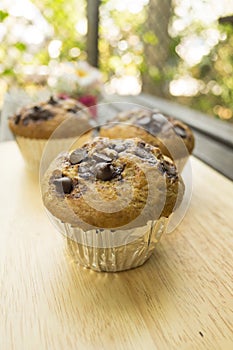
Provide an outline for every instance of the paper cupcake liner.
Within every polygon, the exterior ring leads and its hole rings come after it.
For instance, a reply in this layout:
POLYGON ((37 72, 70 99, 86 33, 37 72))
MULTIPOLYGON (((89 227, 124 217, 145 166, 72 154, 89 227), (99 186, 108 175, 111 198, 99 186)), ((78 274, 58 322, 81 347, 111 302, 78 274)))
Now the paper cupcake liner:
POLYGON ((166 230, 168 219, 163 217, 155 221, 149 221, 146 226, 127 230, 120 230, 98 229, 87 231, 86 232, 79 228, 73 227, 67 223, 63 223, 49 213, 50 218, 56 226, 58 230, 66 236, 68 250, 74 262, 90 269, 101 272, 116 272, 131 269, 140 266, 146 262, 153 252, 162 235, 166 230))
POLYGON ((35 139, 18 136, 16 136, 16 140, 26 164, 28 170, 35 173, 39 173, 41 159, 47 143, 48 141, 48 146, 45 151, 50 153, 48 159, 53 160, 60 152, 69 150, 70 146, 74 143, 76 144, 72 148, 81 146, 91 137, 88 133, 78 138, 76 137, 72 138, 50 139, 49 141, 46 139, 35 139))
POLYGON ((16 136, 16 140, 21 152, 25 162, 27 169, 33 172, 38 172, 39 170, 40 163, 44 148, 47 142, 47 140, 43 139, 32 139, 19 136, 16 136))

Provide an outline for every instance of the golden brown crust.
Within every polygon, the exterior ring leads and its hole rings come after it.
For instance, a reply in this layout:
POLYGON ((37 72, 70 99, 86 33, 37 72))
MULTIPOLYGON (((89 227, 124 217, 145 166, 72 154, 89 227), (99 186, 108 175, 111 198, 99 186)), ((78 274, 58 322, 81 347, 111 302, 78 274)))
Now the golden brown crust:
POLYGON ((28 138, 39 139, 49 139, 58 126, 65 122, 67 123, 63 130, 57 136, 57 138, 78 136, 80 134, 86 131, 93 126, 90 115, 88 112, 86 107, 74 99, 70 98, 66 100, 52 97, 47 101, 22 108, 19 113, 9 118, 9 126, 12 132, 16 135, 28 138))
POLYGON ((178 197, 180 202, 185 188, 172 160, 162 155, 159 149, 144 143, 141 139, 119 140, 110 140, 106 138, 96 138, 85 145, 80 150, 87 152, 81 163, 71 164, 71 154, 66 153, 57 158, 48 170, 43 180, 43 201, 48 210, 55 216, 63 221, 87 230, 94 226, 104 228, 113 228, 125 226, 127 228, 145 225, 150 220, 155 220, 163 216, 168 217, 172 212, 178 197), (111 161, 105 164, 105 169, 112 169, 109 178, 103 180, 103 172, 99 175, 99 167, 103 163, 101 158, 101 157, 112 157, 111 161), (58 190, 56 183, 67 179, 68 187, 65 194, 58 190), (69 180, 72 184, 69 189, 69 180))
POLYGON ((100 136, 105 137, 114 138, 118 137, 123 138, 139 137, 146 142, 159 147, 164 154, 175 159, 185 158, 187 155, 192 153, 194 146, 194 137, 190 128, 182 122, 169 117, 158 111, 154 111, 145 109, 136 109, 122 112, 112 119, 109 124, 105 125, 100 128, 100 136), (172 152, 176 148, 174 157, 172 152), (129 125, 119 124, 116 123, 126 123, 129 125), (182 143, 185 146, 182 151, 182 143))

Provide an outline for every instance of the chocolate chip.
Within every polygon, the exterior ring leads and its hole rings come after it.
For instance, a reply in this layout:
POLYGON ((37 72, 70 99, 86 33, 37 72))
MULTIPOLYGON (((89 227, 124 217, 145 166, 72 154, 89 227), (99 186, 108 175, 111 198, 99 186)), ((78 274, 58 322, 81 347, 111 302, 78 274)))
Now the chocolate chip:
POLYGON ((182 138, 186 138, 187 135, 185 130, 182 126, 178 125, 175 125, 174 128, 176 134, 182 138))
POLYGON ((25 117, 27 118, 24 118, 22 122, 23 122, 23 126, 24 124, 25 126, 29 124, 30 117, 29 119, 29 117, 25 117))
POLYGON ((116 145, 114 149, 115 149, 116 152, 120 153, 124 151, 125 151, 125 146, 123 145, 117 144, 119 145, 116 145))
POLYGON ((109 157, 104 154, 96 153, 94 153, 93 156, 94 159, 99 162, 104 162, 108 163, 112 161, 112 158, 109 157))
POLYGON ((118 157, 118 153, 114 150, 110 148, 106 148, 105 150, 104 148, 104 154, 108 157, 112 159, 112 160, 117 158, 118 157))
POLYGON ((87 157, 87 154, 86 150, 82 149, 76 149, 76 150, 72 152, 70 156, 70 161, 72 165, 77 164, 79 163, 87 157))
POLYGON ((112 165, 108 163, 100 163, 96 165, 96 178, 104 181, 111 180, 114 176, 114 169, 112 165))
POLYGON ((48 104, 53 105, 59 104, 58 103, 58 101, 52 96, 50 96, 50 98, 48 102, 48 104))
POLYGON ((154 123, 153 122, 150 126, 148 131, 153 135, 155 136, 158 135, 158 134, 161 130, 161 125, 154 123))
POLYGON ((137 146, 141 147, 145 147, 146 143, 143 141, 139 141, 137 144, 137 146))
POLYGON ((165 161, 163 164, 164 167, 167 173, 171 175, 176 175, 176 167, 172 164, 168 162, 165 161))
POLYGON ((93 164, 95 165, 90 166, 89 171, 94 174, 96 175, 97 170, 96 165, 96 163, 93 164))
POLYGON ((149 153, 144 149, 140 147, 137 147, 135 151, 135 154, 141 158, 147 159, 151 157, 149 153))
POLYGON ((39 117, 39 114, 31 114, 29 118, 30 119, 34 121, 36 121, 42 118, 39 117))
POLYGON ((158 113, 157 113, 152 115, 152 122, 150 126, 149 132, 153 135, 156 135, 161 132, 164 125, 167 124, 168 124, 167 120, 162 114, 158 113))
MULTIPOLYGON (((35 111, 35 112, 28 115, 28 119, 29 118, 35 121, 40 120, 47 120, 54 116, 54 115, 51 111, 47 110, 43 110, 40 106, 40 108, 36 110, 35 111)), ((33 108, 35 109, 35 107, 33 108)))
POLYGON ((141 117, 141 118, 137 120, 137 123, 140 125, 145 125, 149 124, 151 120, 149 116, 145 116, 141 117))
POLYGON ((62 177, 58 179, 53 180, 55 181, 53 182, 56 187, 57 192, 61 193, 70 194, 73 188, 72 180, 68 177, 62 177))
POLYGON ((14 123, 17 125, 20 121, 21 115, 19 114, 15 116, 14 123))
POLYGON ((54 113, 48 110, 43 110, 39 112, 40 119, 51 119, 54 115, 54 113))
POLYGON ((68 107, 67 112, 74 113, 78 112, 77 111, 77 109, 75 108, 69 108, 68 107))
POLYGON ((156 113, 152 115, 152 117, 153 121, 154 121, 162 125, 162 124, 166 123, 167 120, 165 116, 164 116, 160 113, 156 113))
POLYGON ((36 105, 36 106, 33 107, 33 111, 35 111, 36 112, 41 110, 41 107, 36 105))
POLYGON ((168 133, 170 133, 170 131, 172 127, 172 125, 170 121, 168 120, 167 122, 162 125, 162 132, 163 134, 168 133))
POLYGON ((172 164, 168 163, 170 162, 164 161, 158 164, 158 168, 162 173, 166 173, 171 176, 175 176, 177 173, 176 167, 172 164))
POLYGON ((88 166, 79 166, 78 168, 78 172, 82 174, 83 173, 88 172, 90 170, 88 166))
POLYGON ((88 179, 93 178, 93 174, 90 172, 82 172, 84 173, 79 173, 79 175, 81 178, 88 179))
POLYGON ((158 164, 158 168, 161 173, 165 173, 166 171, 165 167, 164 166, 163 162, 161 162, 158 164))

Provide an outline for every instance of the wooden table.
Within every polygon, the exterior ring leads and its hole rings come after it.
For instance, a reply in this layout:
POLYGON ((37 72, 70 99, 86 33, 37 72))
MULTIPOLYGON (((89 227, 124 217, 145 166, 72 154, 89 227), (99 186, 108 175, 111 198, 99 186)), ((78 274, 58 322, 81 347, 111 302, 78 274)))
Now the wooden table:
POLYGON ((43 209, 37 180, 26 173, 22 159, 15 143, 11 141, 0 144, 0 182, 1 186, 0 209, 1 230, 0 235, 0 350, 89 349, 214 349, 229 350, 233 349, 233 295, 232 252, 233 248, 232 211, 233 186, 231 182, 193 157, 192 161, 194 180, 193 198, 186 217, 175 232, 164 236, 152 258, 143 266, 134 270, 113 274, 94 272, 75 265, 71 262, 67 253, 65 241, 50 223, 43 209))

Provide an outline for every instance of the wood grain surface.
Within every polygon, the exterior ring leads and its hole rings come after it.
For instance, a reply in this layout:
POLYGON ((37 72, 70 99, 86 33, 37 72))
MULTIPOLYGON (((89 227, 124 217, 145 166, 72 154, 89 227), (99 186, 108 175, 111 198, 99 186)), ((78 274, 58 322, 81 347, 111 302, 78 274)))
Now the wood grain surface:
POLYGON ((130 271, 113 274, 109 273, 97 273, 75 265, 69 258, 64 238, 57 233, 45 214, 40 197, 40 191, 37 179, 26 172, 23 161, 15 143, 11 141, 0 144, 0 183, 1 187, 0 200, 0 350, 53 349, 57 350, 98 349, 211 349, 229 350, 233 349, 233 276, 232 268, 233 234, 232 220, 233 204, 233 187, 231 182, 199 161, 193 158, 194 189, 190 207, 186 216, 178 228, 172 233, 163 237, 151 259, 142 267, 130 271))

